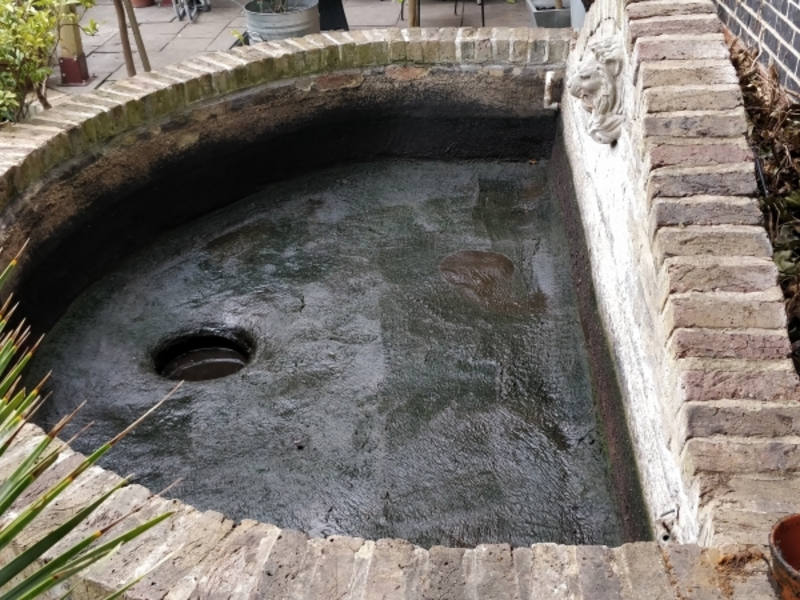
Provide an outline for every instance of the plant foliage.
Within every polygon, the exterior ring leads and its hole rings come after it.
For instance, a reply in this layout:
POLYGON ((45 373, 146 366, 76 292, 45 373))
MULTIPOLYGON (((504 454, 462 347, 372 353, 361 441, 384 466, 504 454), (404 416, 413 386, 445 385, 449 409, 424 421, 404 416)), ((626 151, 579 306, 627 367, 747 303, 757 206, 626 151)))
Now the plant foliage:
POLYGON ((772 62, 766 69, 758 63, 758 51, 745 48, 737 38, 730 40, 733 61, 739 76, 749 123, 749 138, 756 154, 757 170, 761 192, 760 201, 766 227, 774 249, 773 259, 779 271, 780 283, 784 294, 789 325, 789 335, 795 349, 793 356, 796 368, 800 371, 800 252, 800 104, 781 87, 777 70, 772 62))
MULTIPOLYGON (((46 96, 46 82, 52 71, 51 65, 53 61, 61 26, 77 23, 78 16, 73 9, 77 7, 87 8, 94 5, 94 0, 0 0, 0 121, 17 121, 27 115, 29 103, 27 99, 29 92, 33 92, 45 108, 50 108, 46 96)), ((90 33, 96 30, 96 24, 92 21, 84 30, 90 33)))
MULTIPOLYGON (((89 533, 47 562, 41 560, 46 553, 70 534, 110 496, 127 483, 125 479, 100 495, 73 515, 63 524, 48 532, 8 563, 0 566, 0 600, 32 600, 70 577, 114 552, 120 545, 135 538, 173 514, 164 513, 122 533, 115 534, 121 523, 142 506, 104 528, 89 533)), ((11 510, 15 502, 57 459, 64 445, 56 439, 75 414, 69 415, 56 424, 18 464, 15 471, 0 483, 0 552, 7 549, 34 519, 39 515, 85 471, 107 452, 134 427, 167 399, 169 395, 129 427, 96 450, 71 471, 51 486, 29 505, 17 511, 11 510)), ((15 308, 8 301, 0 309, 0 457, 8 450, 37 409, 45 400, 41 395, 41 389, 47 378, 30 391, 20 387, 20 374, 40 342, 26 348, 31 331, 23 323, 13 328, 8 325, 15 308)), ((7 281, 17 262, 16 257, 0 275, 0 288, 7 281)), ((136 579, 110 597, 117 597, 140 580, 136 579)))

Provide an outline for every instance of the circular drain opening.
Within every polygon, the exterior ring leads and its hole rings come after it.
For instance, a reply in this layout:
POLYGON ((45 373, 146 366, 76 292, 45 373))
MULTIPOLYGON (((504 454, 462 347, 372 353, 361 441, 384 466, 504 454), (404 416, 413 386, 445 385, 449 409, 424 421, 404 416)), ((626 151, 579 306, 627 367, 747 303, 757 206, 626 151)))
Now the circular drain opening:
POLYGON ((248 363, 252 353, 253 345, 246 335, 240 332, 200 332, 181 336, 169 340, 162 345, 155 355, 155 370, 163 377, 173 380, 202 381, 220 378, 236 373, 248 363))

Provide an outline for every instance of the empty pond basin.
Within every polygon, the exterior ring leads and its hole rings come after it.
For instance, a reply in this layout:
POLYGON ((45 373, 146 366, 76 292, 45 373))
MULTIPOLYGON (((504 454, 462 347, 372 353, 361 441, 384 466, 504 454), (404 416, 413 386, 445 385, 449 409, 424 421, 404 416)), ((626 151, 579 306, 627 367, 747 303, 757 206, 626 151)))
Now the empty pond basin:
POLYGON ((190 379, 169 402, 107 458, 105 465, 120 473, 136 472, 144 484, 156 490, 178 477, 185 479, 175 493, 199 509, 214 509, 236 519, 253 518, 319 535, 346 534, 369 538, 400 537, 421 545, 471 546, 495 541, 521 545, 542 541, 576 544, 620 544, 622 515, 615 501, 602 433, 593 405, 593 388, 570 273, 567 237, 547 184, 547 163, 397 161, 364 162, 269 186, 227 208, 182 226, 128 259, 82 294, 47 337, 30 377, 52 369, 54 398, 42 420, 51 422, 84 399, 90 400, 75 426, 96 422, 76 445, 85 452, 123 427, 172 387, 172 378, 190 379), (215 376, 189 376, 208 367, 215 376))

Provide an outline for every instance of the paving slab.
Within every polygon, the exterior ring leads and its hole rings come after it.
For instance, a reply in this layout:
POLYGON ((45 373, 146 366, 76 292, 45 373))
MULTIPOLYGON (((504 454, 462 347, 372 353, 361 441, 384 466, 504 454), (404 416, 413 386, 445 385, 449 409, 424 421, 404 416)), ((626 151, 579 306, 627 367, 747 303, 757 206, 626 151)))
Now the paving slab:
MULTIPOLYGON (((134 9, 152 68, 160 68, 178 63, 201 54, 230 48, 236 41, 235 32, 244 33, 246 29, 243 7, 245 3, 234 0, 211 0, 212 10, 199 14, 193 22, 178 21, 172 6, 158 3, 152 6, 134 9)), ((93 79, 84 86, 61 86, 58 74, 51 78, 50 102, 55 105, 72 95, 81 94, 129 77, 124 62, 113 3, 109 0, 100 0, 82 15, 82 22, 87 23, 91 19, 98 23, 98 33, 93 36, 84 35, 82 39, 88 67, 93 79)), ((350 29, 354 31, 377 28, 396 27, 408 27, 408 9, 404 7, 404 19, 400 19, 401 3, 394 0, 344 0, 343 5, 350 29)), ((424 0, 421 5, 421 24, 429 28, 481 26, 481 8, 476 0, 466 0, 456 3, 452 0, 424 0)), ((524 0, 485 0, 485 27, 512 27, 531 24, 531 16, 524 0)), ((143 69, 132 34, 128 32, 137 73, 143 69)))

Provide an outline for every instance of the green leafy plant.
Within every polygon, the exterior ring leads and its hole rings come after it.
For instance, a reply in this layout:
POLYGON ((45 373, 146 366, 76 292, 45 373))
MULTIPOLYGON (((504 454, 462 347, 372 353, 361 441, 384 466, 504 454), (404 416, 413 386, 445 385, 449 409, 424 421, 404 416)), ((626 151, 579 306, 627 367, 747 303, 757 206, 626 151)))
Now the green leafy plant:
MULTIPOLYGON (((59 31, 62 25, 77 23, 78 15, 72 8, 79 7, 87 8, 94 5, 94 0, 0 0, 0 120, 17 121, 27 115, 30 102, 26 100, 29 92, 33 92, 43 107, 48 108, 46 82, 52 71, 51 67, 58 42, 59 31)), ((96 32, 96 23, 91 21, 84 30, 88 33, 96 32)))
POLYGON ((290 8, 288 0, 258 0, 259 12, 265 13, 270 12, 278 14, 288 12, 290 8))
MULTIPOLYGON (((31 600, 112 553, 121 545, 135 538, 169 517, 173 513, 165 513, 116 535, 129 516, 138 511, 143 505, 109 525, 88 534, 48 561, 43 561, 42 557, 72 532, 107 499, 128 482, 124 479, 79 510, 61 525, 46 533, 5 565, 0 566, 0 600, 31 600)), ((39 515, 85 471, 96 462, 139 423, 170 397, 174 390, 126 429, 85 458, 79 465, 46 490, 34 501, 17 512, 10 511, 14 503, 57 459, 64 446, 57 438, 76 413, 67 416, 57 423, 19 463, 13 473, 0 483, 0 552, 6 550, 34 519, 39 515)), ((47 377, 29 392, 20 387, 20 375, 40 342, 26 349, 30 331, 23 323, 13 328, 8 325, 14 311, 9 299, 0 309, 0 456, 7 452, 37 409, 46 400, 40 394, 47 377)), ((0 288, 6 282, 17 263, 16 257, 0 275, 0 288)), ((116 598, 138 582, 140 577, 108 597, 116 598)))

